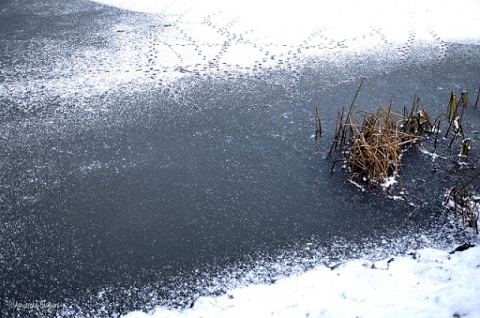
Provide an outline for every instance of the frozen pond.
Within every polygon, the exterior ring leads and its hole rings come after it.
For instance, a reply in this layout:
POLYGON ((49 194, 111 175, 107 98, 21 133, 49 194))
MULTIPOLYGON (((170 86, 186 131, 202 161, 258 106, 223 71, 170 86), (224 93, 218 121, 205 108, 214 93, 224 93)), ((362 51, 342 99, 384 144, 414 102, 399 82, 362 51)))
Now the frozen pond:
MULTIPOLYGON (((411 33, 380 32, 352 51, 354 33, 342 45, 334 33, 305 48, 308 54, 297 53, 296 44, 276 38, 261 42, 272 33, 247 33, 246 26, 230 16, 232 12, 199 20, 205 12, 186 9, 185 2, 171 2, 176 11, 169 16, 126 11, 83 0, 49 1, 27 6, 15 1, 0 2, 0 190, 0 271, 2 299, 19 302, 46 301, 60 304, 71 314, 81 312, 125 312, 159 305, 186 305, 201 294, 220 293, 231 285, 253 282, 264 282, 320 264, 361 255, 380 257, 425 246, 440 247, 469 239, 464 232, 450 225, 442 211, 441 198, 452 180, 446 172, 432 173, 431 158, 413 150, 403 173, 419 208, 411 217, 412 207, 405 202, 389 200, 379 191, 362 193, 347 181, 345 171, 330 172, 333 160, 326 158, 333 136, 337 110, 351 102, 360 78, 367 75, 384 102, 395 92, 398 108, 411 104, 414 94, 419 94, 426 105, 439 115, 446 107, 451 89, 468 89, 473 100, 479 84, 480 52, 478 40, 464 39, 453 43, 451 34, 438 28, 430 33, 411 33), (320 106, 325 135, 317 141, 312 138, 316 103, 320 106), (251 52, 247 57, 228 55, 232 46, 220 46, 226 33, 231 44, 249 46, 234 52, 251 52), (214 25, 218 39, 197 30, 195 25, 214 25), (378 40, 386 50, 363 49, 378 40), (256 35, 239 41, 233 32, 238 22, 238 34, 256 35), (202 53, 189 53, 193 42, 202 53), (180 11, 193 15, 192 20, 183 19, 180 11)), ((478 163, 477 147, 479 111, 469 108, 466 128, 474 140, 470 162, 478 163)), ((377 109, 365 93, 366 109, 377 109)), ((437 164, 449 166, 455 155, 437 164)), ((9 311, 0 305, 1 314, 9 311)))

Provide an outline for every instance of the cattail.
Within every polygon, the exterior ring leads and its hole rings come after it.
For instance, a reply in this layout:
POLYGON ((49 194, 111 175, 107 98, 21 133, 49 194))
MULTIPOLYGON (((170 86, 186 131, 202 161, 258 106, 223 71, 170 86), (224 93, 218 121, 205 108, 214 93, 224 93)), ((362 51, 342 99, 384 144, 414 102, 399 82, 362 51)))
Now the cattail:
POLYGON ((465 157, 468 156, 468 152, 469 154, 471 140, 469 139, 464 139, 463 141, 462 139, 461 146, 460 155, 461 157, 465 157))
POLYGON ((464 89, 461 93, 461 99, 462 105, 467 106, 468 102, 468 92, 465 90, 464 89))
POLYGON ((455 91, 453 89, 451 92, 450 100, 448 106, 447 117, 449 121, 450 121, 454 120, 457 116, 458 111, 457 110, 458 105, 457 102, 457 96, 455 91))

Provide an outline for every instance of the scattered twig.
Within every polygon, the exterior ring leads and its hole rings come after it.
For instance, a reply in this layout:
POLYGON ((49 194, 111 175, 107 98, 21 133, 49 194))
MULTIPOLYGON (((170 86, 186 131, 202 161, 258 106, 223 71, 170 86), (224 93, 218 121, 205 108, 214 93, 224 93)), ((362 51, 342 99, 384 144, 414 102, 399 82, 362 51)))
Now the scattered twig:
POLYGON ((465 168, 460 170, 459 174, 454 186, 446 192, 444 204, 445 208, 453 213, 456 221, 462 220, 463 224, 467 224, 475 230, 478 235, 479 231, 478 223, 480 211, 480 198, 475 189, 475 185, 480 179, 480 173, 477 169, 465 168))

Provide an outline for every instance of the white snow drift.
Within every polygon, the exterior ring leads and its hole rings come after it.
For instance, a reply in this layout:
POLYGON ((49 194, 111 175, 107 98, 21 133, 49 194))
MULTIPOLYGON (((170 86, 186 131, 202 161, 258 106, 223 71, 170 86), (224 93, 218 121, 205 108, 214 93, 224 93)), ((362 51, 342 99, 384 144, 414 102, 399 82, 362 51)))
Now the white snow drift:
POLYGON ((232 290, 225 295, 217 297, 202 297, 197 300, 192 308, 181 310, 174 310, 159 308, 148 314, 139 311, 130 313, 123 318, 207 317, 395 317, 480 317, 480 248, 476 247, 452 254, 436 249, 423 249, 406 256, 394 257, 378 262, 363 260, 353 260, 334 268, 320 267, 297 276, 282 279, 271 285, 253 285, 232 290))

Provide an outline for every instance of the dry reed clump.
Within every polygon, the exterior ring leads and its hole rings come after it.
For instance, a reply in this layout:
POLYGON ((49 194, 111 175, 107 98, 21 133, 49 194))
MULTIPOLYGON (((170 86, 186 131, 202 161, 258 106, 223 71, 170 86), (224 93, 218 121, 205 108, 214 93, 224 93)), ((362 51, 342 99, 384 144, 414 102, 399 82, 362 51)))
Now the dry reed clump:
POLYGON ((405 145, 411 144, 418 140, 416 136, 412 134, 403 132, 399 128, 398 121, 393 120, 394 115, 386 108, 380 110, 377 114, 367 114, 361 125, 349 124, 353 132, 351 142, 345 152, 345 161, 352 174, 352 178, 369 182, 376 185, 385 183, 389 177, 398 175, 401 165, 402 151, 405 145))
MULTIPOLYGON (((421 140, 427 134, 434 134, 434 151, 437 151, 438 136, 440 132, 440 118, 444 117, 448 125, 444 138, 451 138, 449 145, 450 150, 455 140, 461 139, 459 158, 467 157, 471 146, 471 140, 464 135, 462 121, 468 101, 467 91, 462 91, 460 97, 452 89, 446 112, 432 122, 425 109, 421 107, 422 103, 419 97, 415 96, 411 109, 404 107, 403 114, 391 112, 392 102, 386 106, 381 106, 377 113, 355 111, 355 102, 359 93, 364 85, 368 85, 372 94, 380 105, 379 99, 368 80, 363 78, 347 111, 345 107, 337 113, 337 121, 334 139, 329 152, 328 157, 335 151, 340 151, 342 155, 341 159, 334 161, 331 171, 332 173, 336 163, 341 162, 348 168, 351 174, 351 179, 376 186, 388 187, 392 178, 398 177, 402 166, 402 155, 407 148, 421 140)), ((470 169, 459 169, 460 174, 454 186, 447 191, 444 204, 447 210, 453 211, 456 221, 460 220, 472 227, 479 234, 478 221, 480 217, 480 170, 474 167, 470 169)), ((319 112, 317 106, 315 120, 316 124, 315 139, 321 136, 319 112)), ((402 184, 400 192, 403 198, 412 204, 404 194, 402 184)), ((475 108, 480 98, 480 88, 478 89, 475 108)), ((363 189, 363 185, 355 184, 363 189)), ((458 166, 463 167, 465 162, 458 166)))
POLYGON ((350 171, 352 179, 378 186, 386 183, 390 177, 396 177, 401 169, 401 160, 404 149, 419 140, 420 133, 432 131, 434 126, 426 114, 425 110, 417 111, 418 103, 413 106, 409 116, 405 110, 403 115, 394 113, 390 110, 392 105, 381 107, 377 113, 362 112, 363 118, 360 122, 353 117, 358 114, 353 112, 355 100, 363 84, 367 83, 376 98, 375 92, 365 77, 360 84, 354 99, 343 121, 345 110, 338 112, 336 133, 329 155, 335 150, 342 150, 343 158, 334 162, 333 168, 336 162, 343 161, 350 171))

